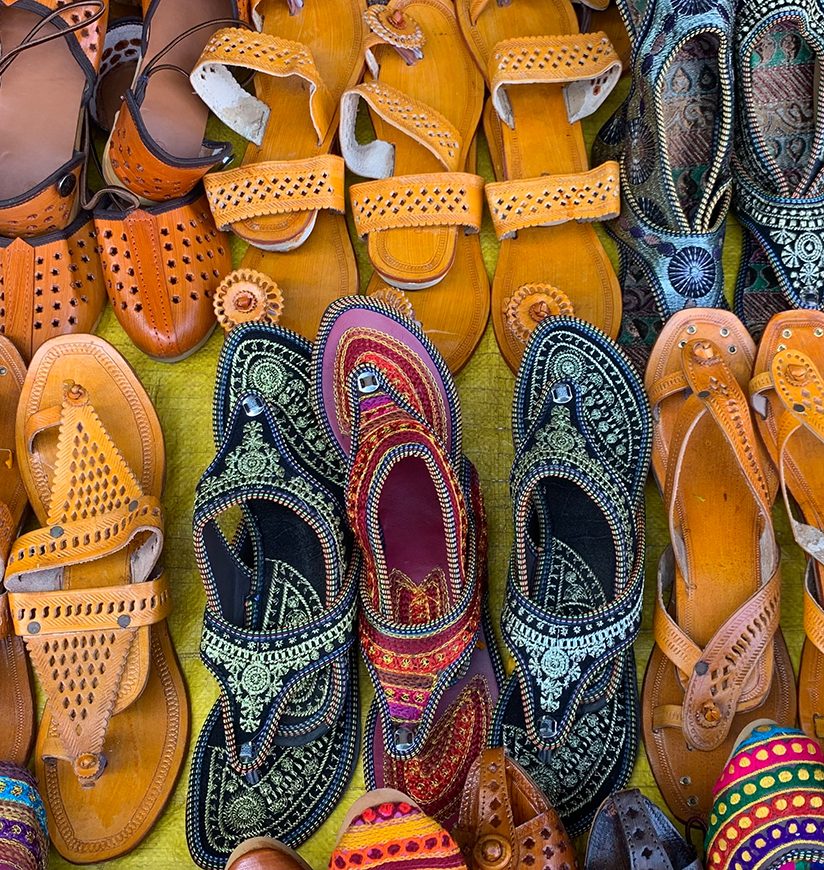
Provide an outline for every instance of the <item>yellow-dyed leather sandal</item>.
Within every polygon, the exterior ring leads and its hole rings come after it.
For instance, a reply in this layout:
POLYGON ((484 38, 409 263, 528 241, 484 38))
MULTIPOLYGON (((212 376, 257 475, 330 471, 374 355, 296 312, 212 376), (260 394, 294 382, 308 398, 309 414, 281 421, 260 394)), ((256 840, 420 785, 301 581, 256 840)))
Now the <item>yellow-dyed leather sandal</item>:
POLYGON ((169 583, 160 563, 164 526, 160 502, 165 466, 162 430, 150 399, 129 366, 111 346, 92 335, 57 337, 36 352, 22 389, 16 424, 16 450, 27 495, 42 527, 19 538, 12 547, 5 576, 14 631, 22 637, 47 700, 36 744, 35 768, 47 810, 49 832, 57 851, 73 863, 92 863, 120 856, 137 845, 150 830, 172 792, 186 750, 189 716, 185 687, 165 620, 171 606, 169 583))
POLYGON ((363 67, 363 0, 308 1, 292 8, 283 0, 263 0, 253 6, 253 21, 263 30, 259 34, 238 28, 224 28, 210 39, 192 70, 191 83, 197 93, 222 121, 249 141, 240 166, 210 174, 203 180, 217 227, 230 230, 252 245, 241 264, 270 276, 283 291, 284 303, 281 325, 314 339, 323 311, 334 298, 357 292, 357 268, 344 217, 344 166, 342 158, 331 153, 337 135, 338 103, 343 92, 359 80, 363 67), (243 89, 229 71, 231 67, 254 72, 254 96, 243 89))
POLYGON ((570 0, 516 0, 506 5, 489 0, 457 0, 458 14, 467 43, 492 92, 484 112, 484 124, 497 182, 486 185, 486 196, 501 247, 492 288, 492 320, 499 346, 510 367, 516 371, 527 339, 537 323, 549 316, 574 314, 616 338, 621 323, 621 292, 614 270, 591 223, 616 217, 620 209, 618 164, 611 160, 591 170, 579 121, 601 105, 621 76, 621 61, 604 32, 581 34, 570 0))
POLYGON ((350 193, 356 233, 367 242, 368 255, 375 272, 367 291, 396 308, 407 307, 454 372, 467 362, 483 334, 489 314, 489 287, 478 238, 483 206, 483 181, 475 172, 474 139, 482 108, 483 82, 461 35, 453 3, 448 0, 393 0, 385 6, 373 5, 367 12, 366 60, 369 72, 364 83, 346 92, 341 103, 341 149, 350 171, 373 180, 351 186, 350 193), (356 115, 361 100, 367 105, 377 140, 361 145, 356 138, 356 115))

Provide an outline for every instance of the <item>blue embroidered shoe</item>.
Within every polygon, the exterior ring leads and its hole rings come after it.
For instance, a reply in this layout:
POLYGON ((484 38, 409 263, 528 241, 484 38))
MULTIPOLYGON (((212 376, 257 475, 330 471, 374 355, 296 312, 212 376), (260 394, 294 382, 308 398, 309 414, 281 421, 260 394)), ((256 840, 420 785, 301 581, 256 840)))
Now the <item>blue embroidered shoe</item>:
POLYGON ((584 831, 604 797, 627 783, 638 747, 638 708, 633 642, 640 626, 643 589, 644 543, 644 489, 651 452, 651 422, 647 400, 637 375, 617 345, 595 328, 571 317, 542 322, 529 341, 517 379, 513 407, 514 463, 511 478, 514 536, 502 621, 503 636, 517 664, 504 687, 493 726, 493 738, 540 784, 573 836, 584 831))
POLYGON ((731 30, 733 0, 617 0, 631 39, 631 85, 627 98, 601 130, 593 148, 593 160, 617 159, 621 167, 621 215, 605 226, 619 246, 621 284, 624 292, 624 321, 620 339, 637 365, 645 362, 662 322, 684 307, 724 307, 721 256, 731 192, 731 157, 733 113, 731 30))
POLYGON ((217 455, 197 486, 193 526, 195 553, 207 595, 201 649, 202 659, 221 687, 221 696, 208 717, 195 747, 187 804, 187 838, 192 856, 202 868, 222 868, 233 849, 244 839, 273 834, 292 848, 306 840, 330 814, 347 787, 356 763, 359 734, 357 670, 353 651, 358 563, 346 525, 342 466, 313 410, 309 380, 310 345, 281 327, 251 324, 231 331, 218 363, 214 415, 217 455))
POLYGON ((737 6, 735 50, 736 100, 736 134, 733 164, 734 188, 733 209, 744 227, 745 240, 735 298, 735 311, 754 335, 758 337, 772 315, 786 308, 822 309, 824 302, 824 178, 821 168, 824 157, 824 130, 817 107, 819 67, 824 57, 824 10, 814 1, 772 0, 768 3, 743 0, 737 6))

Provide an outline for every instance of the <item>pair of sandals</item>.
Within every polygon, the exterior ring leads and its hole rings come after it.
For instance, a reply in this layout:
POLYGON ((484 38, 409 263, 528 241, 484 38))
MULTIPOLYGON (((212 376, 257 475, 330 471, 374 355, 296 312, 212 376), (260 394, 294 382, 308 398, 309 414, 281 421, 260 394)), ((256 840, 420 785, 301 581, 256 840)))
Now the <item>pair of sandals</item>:
POLYGON ((49 340, 37 350, 27 371, 9 340, 0 339, 0 397, 4 462, 0 475, 0 563, 5 569, 0 593, 0 693, 7 716, 0 742, 0 755, 22 766, 27 761, 34 737, 35 721, 27 658, 36 674, 46 701, 38 732, 33 763, 45 804, 44 819, 56 851, 75 864, 112 859, 134 848, 149 832, 172 792, 187 749, 189 710, 185 687, 165 620, 171 609, 170 584, 161 562, 165 522, 160 502, 165 470, 163 436, 153 404, 128 364, 108 343, 93 336, 60 336, 49 340), (16 538, 29 503, 42 527, 16 538))
POLYGON ((359 696, 355 643, 359 643, 376 695, 367 720, 363 765, 369 786, 399 788, 447 826, 455 821, 466 773, 487 741, 501 670, 485 611, 486 525, 477 473, 461 451, 460 412, 454 383, 445 362, 415 323, 378 303, 359 297, 336 301, 325 314, 315 346, 280 325, 247 322, 231 330, 218 363, 214 415, 217 454, 198 485, 194 516, 195 553, 208 597, 201 648, 204 661, 221 686, 221 696, 206 721, 195 750, 187 806, 187 838, 193 859, 204 868, 222 867, 239 841, 273 832, 292 849, 308 838, 331 813, 347 786, 359 754, 359 696))
POLYGON ((708 309, 681 312, 669 321, 653 349, 646 383, 655 414, 654 471, 663 491, 673 545, 661 561, 654 626, 656 645, 649 663, 643 690, 644 736, 651 767, 668 806, 679 819, 706 818, 712 802, 712 788, 737 735, 748 722, 765 717, 787 726, 796 722, 796 691, 792 668, 780 628, 780 568, 771 510, 780 484, 794 537, 810 558, 804 586, 804 622, 807 638, 800 670, 797 695, 800 723, 807 734, 820 740, 824 734, 824 699, 821 692, 822 642, 821 570, 822 546, 821 462, 824 314, 787 310, 768 323, 757 351, 745 328, 732 313, 708 309), (665 595, 672 588, 669 607, 665 595))

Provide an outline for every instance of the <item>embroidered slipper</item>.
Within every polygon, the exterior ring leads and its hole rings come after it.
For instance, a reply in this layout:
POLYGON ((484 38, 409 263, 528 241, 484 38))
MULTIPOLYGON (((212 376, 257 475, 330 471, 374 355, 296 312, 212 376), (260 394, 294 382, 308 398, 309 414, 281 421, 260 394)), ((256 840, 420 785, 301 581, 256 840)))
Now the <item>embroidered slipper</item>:
POLYGON ((363 70, 363 0, 337 0, 333 2, 266 0, 254 4, 254 19, 263 32, 222 29, 207 43, 191 74, 191 86, 222 121, 249 141, 240 166, 206 176, 205 185, 217 226, 232 230, 251 245, 241 266, 257 270, 275 279, 285 295, 281 324, 313 339, 324 308, 338 295, 358 292, 357 268, 344 216, 344 162, 330 152, 337 134, 340 95, 359 80, 363 70), (255 95, 248 94, 232 76, 229 66, 254 72, 255 95))
POLYGON ((486 196, 501 248, 492 289, 492 320, 499 346, 510 368, 517 370, 527 339, 537 323, 549 316, 574 314, 617 336, 621 318, 621 290, 609 259, 590 223, 616 216, 619 210, 618 165, 612 162, 590 169, 580 121, 599 107, 621 76, 621 62, 604 33, 580 34, 572 4, 564 0, 547 3, 517 0, 510 5, 483 0, 460 0, 457 5, 462 30, 474 58, 487 79, 491 96, 484 113, 484 125, 497 181, 486 186, 486 196))
POLYGON ((588 870, 701 870, 703 863, 696 857, 695 850, 682 837, 661 809, 654 804, 636 788, 614 793, 604 801, 595 817, 588 841, 585 865, 588 870))
POLYGON ((220 356, 215 394, 215 437, 218 453, 197 487, 194 521, 195 554, 207 594, 201 651, 205 664, 221 686, 221 697, 208 716, 195 748, 187 802, 187 838, 193 859, 203 868, 222 868, 239 841, 275 832, 288 847, 296 847, 310 836, 330 814, 344 792, 355 768, 359 736, 357 671, 353 651, 358 560, 345 527, 341 465, 313 411, 309 381, 310 347, 304 340, 283 328, 252 323, 232 331, 220 356))
POLYGON ((388 284, 395 290, 389 295, 410 306, 416 319, 455 373, 467 362, 484 333, 489 313, 489 286, 481 253, 479 232, 483 207, 483 179, 476 174, 474 139, 483 104, 483 82, 466 47, 451 0, 392 0, 386 5, 372 5, 367 12, 366 59, 369 71, 365 82, 344 94, 341 104, 341 150, 350 171, 374 180, 351 186, 350 193, 355 230, 365 242, 374 273, 367 292, 385 297, 388 284), (366 103, 377 140, 361 146, 355 137, 359 101, 366 103), (441 87, 445 69, 448 73, 449 87, 441 87))
POLYGON ((7 719, 0 733, 0 760, 19 766, 26 765, 34 737, 35 722, 34 701, 25 648, 22 639, 15 635, 11 621, 3 578, 6 562, 14 537, 18 534, 28 503, 25 490, 20 476, 19 461, 15 451, 14 424, 21 391, 26 372, 23 361, 13 344, 6 338, 0 336, 0 710, 5 711, 7 719))
POLYGON ((356 801, 346 815, 329 862, 329 870, 404 870, 409 867, 422 870, 468 870, 459 848, 446 829, 424 813, 409 797, 394 789, 381 789, 368 792, 356 801))
POLYGON ((502 618, 503 637, 517 664, 503 689, 493 725, 493 745, 502 745, 546 793, 572 837, 585 830, 605 796, 627 784, 638 746, 637 690, 632 646, 641 621, 644 550, 644 486, 648 472, 651 437, 649 408, 639 379, 615 343, 595 328, 577 319, 558 317, 538 326, 529 342, 516 380, 512 421, 515 456, 511 478, 515 535, 502 618))
POLYGON ((621 287, 631 286, 634 306, 627 305, 620 342, 636 346, 636 358, 646 360, 662 323, 683 307, 719 307, 724 305, 721 256, 731 193, 731 161, 733 126, 732 68, 732 1, 697 3, 661 0, 644 3, 616 0, 632 42, 631 65, 632 81, 628 96, 602 128, 593 147, 594 160, 618 160, 621 168, 621 215, 605 226, 619 247, 621 287))
POLYGON ((148 833, 171 794, 186 752, 189 712, 185 688, 166 622, 171 606, 169 582, 159 562, 164 533, 160 501, 165 467, 163 436, 155 410, 132 369, 109 344, 93 335, 56 337, 41 347, 33 358, 23 386, 16 422, 16 452, 29 500, 42 527, 17 539, 7 564, 6 585, 15 632, 23 637, 46 700, 36 746, 35 768, 47 808, 51 839, 59 853, 74 863, 91 863, 117 857, 135 847, 148 833))
POLYGON ((476 760, 468 774, 461 803, 459 824, 454 833, 472 870, 492 870, 534 866, 549 870, 576 870, 574 848, 559 817, 537 785, 521 767, 506 755, 501 747, 485 749, 476 760))
POLYGON ((462 457, 461 484, 467 506, 468 529, 466 550, 469 573, 475 576, 483 592, 481 624, 466 671, 444 694, 437 707, 431 732, 419 754, 409 759, 396 759, 382 750, 387 739, 376 705, 371 705, 367 719, 365 742, 369 748, 364 754, 364 776, 369 789, 395 788, 409 795, 429 815, 451 830, 457 823, 460 802, 468 774, 488 741, 492 718, 504 672, 488 611, 486 591, 488 585, 486 518, 477 471, 467 457, 462 457))
MULTIPOLYGON (((770 265, 770 289, 781 294, 781 308, 821 308, 824 304, 824 177, 820 170, 824 149, 824 129, 817 113, 817 73, 822 57, 822 24, 818 7, 779 0, 768 9, 754 0, 744 0, 736 6, 735 43, 736 123, 733 208, 745 231, 770 265)), ((742 257, 741 270, 748 269, 748 261, 742 257)))
POLYGON ((713 807, 706 839, 706 867, 712 870, 759 870, 817 868, 824 864, 824 757, 820 746, 793 727, 781 726, 767 720, 760 720, 744 729, 715 786, 713 807))
MULTIPOLYGON (((448 688, 465 675, 473 653, 484 654, 477 649, 482 594, 468 554, 470 529, 462 483, 460 411, 455 386, 443 359, 413 322, 378 304, 357 297, 335 301, 324 315, 314 356, 317 402, 326 414, 327 427, 348 461, 347 504, 350 524, 364 556, 359 627, 361 650, 377 693, 371 722, 379 722, 383 739, 377 744, 377 732, 367 736, 366 751, 376 757, 365 764, 376 772, 377 758, 387 754, 395 761, 424 760, 428 740, 434 740, 437 708, 448 688)), ((453 732, 451 739, 462 747, 458 755, 467 758, 469 735, 453 732)), ((414 767, 405 766, 404 775, 414 776, 414 767)), ((455 782, 443 781, 440 786, 455 788, 455 782)))
POLYGON ((750 384, 751 402, 760 434, 779 473, 781 489, 795 541, 810 556, 804 583, 804 626, 806 635, 798 681, 799 722, 807 734, 824 742, 824 578, 824 419, 824 313, 816 311, 787 311, 772 318, 763 335, 750 384), (789 496, 798 507, 801 517, 797 519, 789 496))
POLYGON ((27 770, 6 762, 0 762, 0 866, 14 870, 46 870, 48 862, 49 843, 45 809, 34 778, 27 770))
POLYGON ((651 355, 645 383, 654 412, 653 470, 664 497, 672 545, 661 558, 653 628, 656 642, 648 664, 642 692, 644 742, 652 771, 668 807, 678 819, 706 818, 712 802, 712 787, 740 729, 755 718, 767 716, 786 723, 794 722, 796 704, 791 665, 779 626, 780 600, 779 553, 773 530, 771 510, 775 493, 774 472, 754 429, 745 392, 752 370, 756 350, 743 325, 731 313, 707 308, 679 312, 667 323, 651 355))

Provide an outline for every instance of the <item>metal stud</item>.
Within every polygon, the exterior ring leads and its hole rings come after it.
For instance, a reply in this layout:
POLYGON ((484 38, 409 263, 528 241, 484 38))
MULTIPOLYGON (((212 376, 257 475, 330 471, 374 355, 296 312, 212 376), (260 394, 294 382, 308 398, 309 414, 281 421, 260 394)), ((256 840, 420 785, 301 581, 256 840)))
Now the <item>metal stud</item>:
POLYGON ((687 776, 682 776, 679 781, 681 785, 686 787, 690 785, 691 785, 691 777, 687 776))
POLYGON ((31 635, 35 635, 39 633, 41 629, 40 623, 34 621, 27 624, 27 633, 31 635))
POLYGON ((558 383, 553 386, 552 391, 552 395, 553 399, 556 404, 565 404, 570 402, 573 397, 572 391, 568 385, 564 383, 558 383))
POLYGON ((412 748, 414 741, 415 734, 414 730, 406 726, 399 726, 395 731, 394 737, 395 743, 395 748, 399 751, 407 751, 412 748))
POLYGON ((686 802, 688 806, 693 807, 698 805, 698 797, 693 795, 688 797, 686 802))
POLYGON ((548 716, 544 716, 541 721, 539 728, 539 735, 541 739, 547 741, 551 740, 556 736, 558 728, 556 720, 548 716))
POLYGON ((242 401, 242 406, 246 415, 249 417, 254 417, 260 415, 264 409, 264 404, 256 395, 247 395, 242 401))
POLYGON ((733 354, 737 353, 737 346, 735 345, 730 345, 728 348, 729 354, 733 354))
POLYGON ((786 350, 786 345, 782 344, 778 344, 780 345, 777 345, 777 351, 782 351, 786 350))
POLYGON ((686 340, 682 339, 678 344, 678 347, 681 348, 685 347, 686 343, 686 340))
POLYGON ((7 372, 7 371, 6 367, 2 366, 0 366, 0 376, 5 376, 7 372))
POLYGON ((358 374, 357 383, 358 390, 361 395, 370 395, 379 389, 379 380, 376 373, 371 371, 366 371, 358 374))
POLYGON ((725 337, 729 336, 730 332, 729 328, 725 327, 724 327, 720 329, 720 336, 725 337))
POLYGON ((782 337, 787 339, 791 337, 792 335, 792 330, 788 329, 784 329, 782 332, 782 337))
POLYGON ((824 333, 824 329, 820 328, 816 328, 813 333, 815 337, 821 337, 824 333))
POLYGON ((117 618, 117 622, 120 628, 126 628, 130 625, 131 621, 130 616, 124 614, 117 618))
POLYGON ((50 536, 54 538, 58 538, 63 536, 64 532, 63 528, 59 526, 53 526, 49 532, 50 536))
POLYGON ((687 333, 691 335, 696 333, 697 332, 697 328, 695 325, 691 325, 687 327, 687 333))

